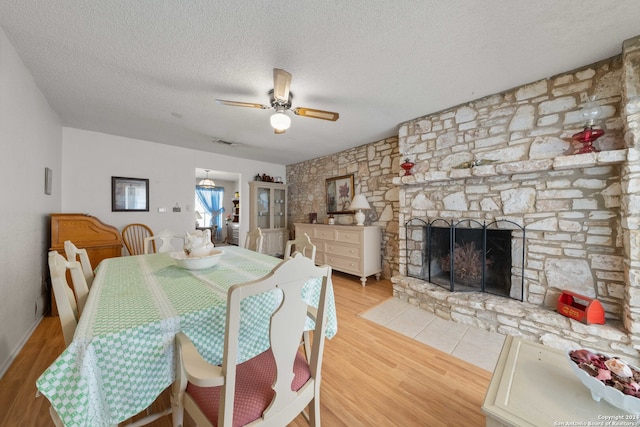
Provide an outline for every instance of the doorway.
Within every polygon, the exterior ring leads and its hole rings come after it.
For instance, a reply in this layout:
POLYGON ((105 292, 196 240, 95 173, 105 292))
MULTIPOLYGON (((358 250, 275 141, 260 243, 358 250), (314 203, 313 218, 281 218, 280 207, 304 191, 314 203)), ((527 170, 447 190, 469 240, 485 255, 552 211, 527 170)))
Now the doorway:
POLYGON ((215 243, 230 242, 233 235, 230 223, 239 226, 240 216, 236 216, 237 222, 233 223, 234 215, 234 206, 238 204, 241 177, 239 173, 229 172, 205 168, 195 168, 195 203, 196 229, 210 229, 215 243), (205 179, 211 179, 214 183, 213 187, 200 187, 200 182, 205 179))

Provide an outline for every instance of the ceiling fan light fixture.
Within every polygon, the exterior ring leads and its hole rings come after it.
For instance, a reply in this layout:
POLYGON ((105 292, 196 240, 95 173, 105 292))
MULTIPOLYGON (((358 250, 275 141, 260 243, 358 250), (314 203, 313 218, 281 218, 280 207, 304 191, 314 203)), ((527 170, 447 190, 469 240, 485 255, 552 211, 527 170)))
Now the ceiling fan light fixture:
POLYGON ((215 182, 211 179, 209 178, 208 173, 209 175, 209 170, 206 170, 207 176, 208 177, 204 179, 199 181, 198 186, 198 187, 212 189, 210 188, 215 188, 215 182))
POLYGON ((336 121, 339 117, 338 113, 334 112, 303 107, 291 108, 293 95, 290 90, 290 86, 292 77, 290 73, 282 69, 274 68, 273 73, 274 84, 273 88, 268 93, 270 101, 269 105, 236 101, 217 99, 214 101, 218 104, 229 106, 265 109, 275 109, 275 113, 270 118, 270 122, 275 134, 283 134, 291 126, 291 118, 284 113, 288 110, 295 114, 300 116, 331 121, 336 121))
POLYGON ((270 123, 273 128, 277 131, 284 131, 290 128, 291 122, 291 118, 285 114, 283 110, 278 109, 270 118, 270 123))

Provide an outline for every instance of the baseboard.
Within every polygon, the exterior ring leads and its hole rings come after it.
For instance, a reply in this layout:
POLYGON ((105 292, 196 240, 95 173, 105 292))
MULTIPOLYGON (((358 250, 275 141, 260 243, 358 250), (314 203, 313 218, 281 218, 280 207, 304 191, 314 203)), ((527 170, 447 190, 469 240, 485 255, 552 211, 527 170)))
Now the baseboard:
POLYGON ((43 318, 42 314, 40 317, 38 317, 32 326, 25 335, 18 345, 11 354, 9 358, 0 366, 0 380, 6 372, 10 367, 33 333, 43 318))

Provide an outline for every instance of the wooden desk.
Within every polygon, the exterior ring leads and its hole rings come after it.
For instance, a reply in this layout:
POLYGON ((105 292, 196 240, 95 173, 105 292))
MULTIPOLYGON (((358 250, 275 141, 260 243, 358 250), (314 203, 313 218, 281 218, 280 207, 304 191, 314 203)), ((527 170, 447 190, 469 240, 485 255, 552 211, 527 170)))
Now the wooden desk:
MULTIPOLYGON (((51 243, 50 250, 54 250, 65 256, 64 241, 69 240, 80 249, 86 249, 93 269, 105 258, 121 257, 123 244, 120 232, 117 228, 103 223, 95 217, 86 214, 70 213, 51 213, 51 243)), ((57 308, 53 294, 51 289, 51 311, 54 316, 58 315, 57 308)), ((72 284, 69 275, 68 283, 72 284)))
POLYGON ((482 408, 487 417, 486 427, 522 426, 601 425, 605 426, 609 416, 622 416, 617 422, 631 422, 623 425, 635 425, 635 416, 631 415, 632 420, 624 417, 630 414, 613 406, 602 400, 598 403, 592 399, 590 391, 581 383, 568 364, 568 360, 562 351, 510 336, 507 336, 487 392, 482 408))

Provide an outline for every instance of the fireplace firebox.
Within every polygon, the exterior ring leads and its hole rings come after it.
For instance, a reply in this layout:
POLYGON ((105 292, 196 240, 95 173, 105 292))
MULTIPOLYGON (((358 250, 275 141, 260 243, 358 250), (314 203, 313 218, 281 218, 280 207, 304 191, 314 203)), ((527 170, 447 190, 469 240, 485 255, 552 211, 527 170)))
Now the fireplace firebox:
POLYGON ((425 280, 454 292, 484 292, 524 301, 524 228, 508 220, 497 220, 488 224, 472 220, 461 220, 454 223, 440 218, 429 222, 414 218, 406 223, 408 275, 425 280))

